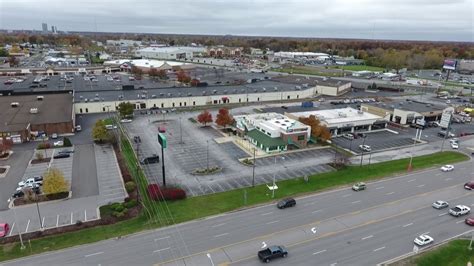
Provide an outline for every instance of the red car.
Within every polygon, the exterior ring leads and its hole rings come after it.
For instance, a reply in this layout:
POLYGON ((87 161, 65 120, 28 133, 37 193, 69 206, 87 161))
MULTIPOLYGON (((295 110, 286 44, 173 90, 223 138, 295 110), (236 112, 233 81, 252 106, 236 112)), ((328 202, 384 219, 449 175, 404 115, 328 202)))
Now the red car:
POLYGON ((0 237, 4 237, 8 234, 9 230, 9 226, 8 223, 0 223, 0 237))
POLYGON ((465 219, 465 222, 467 225, 474 226, 474 217, 469 217, 465 219))
POLYGON ((472 182, 465 183, 464 186, 465 189, 472 190, 474 189, 474 181, 470 181, 472 182))
POLYGON ((160 126, 159 128, 158 126, 158 131, 161 133, 165 133, 166 132, 166 128, 164 126, 160 126))

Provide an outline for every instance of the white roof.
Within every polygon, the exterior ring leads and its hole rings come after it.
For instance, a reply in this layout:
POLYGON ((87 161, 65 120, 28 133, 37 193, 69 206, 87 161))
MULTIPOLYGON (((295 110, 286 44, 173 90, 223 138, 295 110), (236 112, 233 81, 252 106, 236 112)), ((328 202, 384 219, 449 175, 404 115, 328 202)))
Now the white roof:
POLYGON ((297 117, 308 117, 312 115, 316 116, 321 122, 325 122, 329 127, 336 124, 347 124, 369 120, 377 120, 382 119, 382 117, 372 114, 354 109, 355 108, 346 107, 348 108, 332 109, 301 112, 291 113, 297 117))
POLYGON ((174 66, 179 66, 188 65, 190 64, 186 63, 171 61, 154 60, 146 59, 138 59, 134 60, 126 59, 117 59, 119 60, 106 61, 105 60, 104 65, 120 65, 124 63, 130 63, 135 66, 140 67, 149 67, 158 68, 166 64, 173 67, 174 66))
POLYGON ((172 47, 148 47, 137 50, 137 53, 144 52, 155 52, 170 53, 189 52, 205 52, 207 48, 203 47, 198 47, 178 46, 174 46, 172 47))
POLYGON ((320 57, 326 57, 329 55, 325 53, 306 52, 278 52, 274 54, 274 55, 278 57, 287 57, 292 58, 298 56, 303 56, 320 57))

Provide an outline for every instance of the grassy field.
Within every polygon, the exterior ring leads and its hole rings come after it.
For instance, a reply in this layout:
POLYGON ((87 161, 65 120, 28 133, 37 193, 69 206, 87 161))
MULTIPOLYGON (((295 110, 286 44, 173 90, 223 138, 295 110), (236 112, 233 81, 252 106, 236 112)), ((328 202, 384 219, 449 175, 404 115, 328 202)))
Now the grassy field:
POLYGON ((350 71, 365 71, 363 70, 369 71, 380 72, 384 71, 384 68, 380 67, 371 66, 363 65, 349 65, 347 66, 333 66, 330 68, 338 69, 342 69, 350 71))
POLYGON ((297 66, 293 66, 295 67, 291 67, 283 68, 273 69, 273 71, 287 73, 294 74, 315 75, 319 76, 336 77, 342 77, 342 71, 341 73, 337 72, 327 72, 316 69, 318 68, 311 67, 297 66))
MULTIPOLYGON (((408 159, 404 159, 379 163, 361 167, 353 166, 337 171, 310 176, 307 183, 301 178, 276 182, 279 188, 275 194, 275 199, 272 199, 266 185, 260 185, 253 188, 240 189, 208 195, 189 198, 184 200, 173 202, 153 202, 146 197, 146 180, 143 172, 137 170, 137 163, 133 153, 132 147, 128 141, 123 141, 122 150, 131 174, 133 175, 143 199, 144 212, 139 217, 112 225, 102 226, 71 233, 34 240, 24 250, 20 250, 18 243, 3 245, 0 249, 0 261, 7 260, 39 253, 71 247, 77 245, 91 243, 106 239, 125 235, 145 230, 187 221, 238 209, 257 204, 268 203, 280 198, 305 194, 345 185, 349 185, 358 181, 367 181, 405 172, 408 164, 408 159), (244 202, 244 191, 247 191, 247 203, 244 202)), ((468 160, 468 156, 455 152, 449 151, 413 158, 413 170, 468 160)))
POLYGON ((468 260, 469 261, 474 263, 474 250, 468 250, 470 240, 453 240, 447 244, 425 253, 408 258, 392 264, 392 266, 409 266, 413 265, 422 266, 463 266, 467 265, 468 260))

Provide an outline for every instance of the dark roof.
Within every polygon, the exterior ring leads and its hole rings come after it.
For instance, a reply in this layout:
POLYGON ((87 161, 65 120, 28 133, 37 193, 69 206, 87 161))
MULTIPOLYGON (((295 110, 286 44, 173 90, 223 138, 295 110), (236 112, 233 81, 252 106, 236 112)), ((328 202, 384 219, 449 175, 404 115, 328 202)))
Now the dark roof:
POLYGON ((271 138, 271 137, 256 129, 255 129, 248 132, 247 133, 248 136, 267 147, 283 146, 287 144, 280 138, 271 138))
POLYGON ((54 123, 68 122, 72 120, 72 110, 73 108, 72 95, 68 93, 62 93, 58 94, 44 94, 42 102, 37 99, 38 94, 34 95, 1 96, 0 97, 0 132, 9 132, 22 130, 28 127, 29 124, 34 125, 54 123), (39 112, 34 114, 30 113, 31 108, 37 108, 39 112), (18 107, 12 107, 10 104, 14 102, 20 103, 18 107))
POLYGON ((338 87, 351 82, 348 81, 329 78, 308 77, 293 75, 284 75, 276 77, 272 78, 272 80, 287 83, 300 85, 307 84, 312 87, 319 85, 325 86, 338 87))
POLYGON ((364 105, 368 105, 381 108, 392 111, 392 110, 397 109, 403 110, 406 111, 411 111, 421 113, 440 111, 445 110, 443 109, 447 108, 440 105, 435 105, 431 103, 420 102, 416 101, 398 101, 396 102, 388 102, 368 103, 364 103, 364 105))

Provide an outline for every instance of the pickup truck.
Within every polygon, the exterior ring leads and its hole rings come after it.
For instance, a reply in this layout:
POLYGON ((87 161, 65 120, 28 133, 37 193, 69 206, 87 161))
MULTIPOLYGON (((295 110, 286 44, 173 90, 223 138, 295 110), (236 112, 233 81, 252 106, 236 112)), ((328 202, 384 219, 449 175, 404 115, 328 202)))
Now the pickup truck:
POLYGON ((288 255, 288 252, 284 246, 271 246, 266 249, 262 250, 258 252, 258 256, 260 260, 267 263, 274 258, 285 257, 288 255))
POLYGON ((470 212, 470 208, 466 206, 462 205, 458 205, 453 208, 449 210, 449 213, 453 216, 457 217, 468 214, 470 212))

